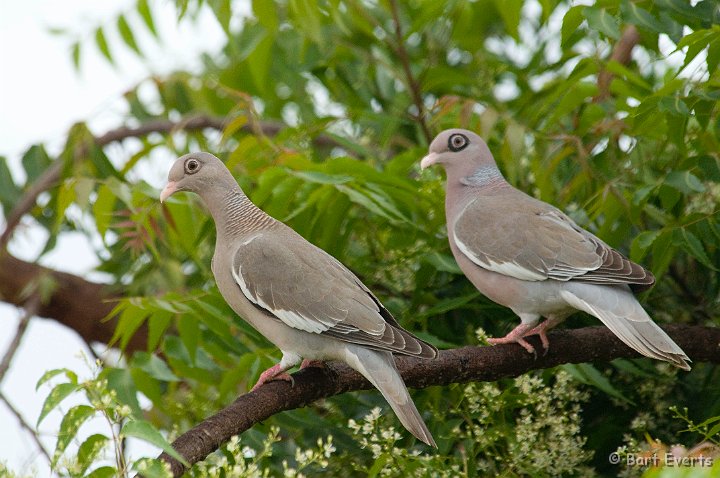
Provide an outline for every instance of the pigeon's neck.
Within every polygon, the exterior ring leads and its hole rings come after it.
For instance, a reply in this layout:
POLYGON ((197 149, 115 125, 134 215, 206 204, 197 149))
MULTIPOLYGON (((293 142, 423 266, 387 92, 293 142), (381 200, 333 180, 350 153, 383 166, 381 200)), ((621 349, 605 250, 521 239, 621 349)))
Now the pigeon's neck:
POLYGON ((460 183, 466 186, 475 187, 490 187, 490 188, 499 186, 506 182, 496 165, 492 164, 488 164, 480 166, 469 175, 463 176, 459 179, 460 183))
POLYGON ((215 222, 218 238, 232 238, 272 227, 277 221, 259 208, 248 198, 236 183, 225 187, 214 187, 204 191, 205 201, 215 222))
POLYGON ((501 194, 511 187, 502 175, 496 165, 492 164, 485 164, 459 174, 448 174, 447 182, 446 201, 446 209, 447 217, 453 217, 456 209, 460 209, 464 208, 467 202, 475 198, 479 195, 492 195, 501 194))

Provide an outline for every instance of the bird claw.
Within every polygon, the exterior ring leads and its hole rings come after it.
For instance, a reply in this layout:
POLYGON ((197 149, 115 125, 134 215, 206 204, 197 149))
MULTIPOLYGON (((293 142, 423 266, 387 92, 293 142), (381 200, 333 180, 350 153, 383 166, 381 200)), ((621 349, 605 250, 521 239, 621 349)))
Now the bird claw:
POLYGON ((490 338, 487 340, 491 345, 508 344, 516 343, 521 346, 529 353, 534 354, 537 358, 537 353, 534 347, 521 337, 511 336, 513 334, 511 333, 506 336, 501 338, 490 338))
POLYGON ((275 380, 282 380, 290 382, 292 388, 295 384, 294 379, 292 376, 281 370, 280 365, 276 364, 275 366, 271 367, 263 372, 260 376, 256 384, 252 387, 251 392, 255 391, 267 382, 275 380))

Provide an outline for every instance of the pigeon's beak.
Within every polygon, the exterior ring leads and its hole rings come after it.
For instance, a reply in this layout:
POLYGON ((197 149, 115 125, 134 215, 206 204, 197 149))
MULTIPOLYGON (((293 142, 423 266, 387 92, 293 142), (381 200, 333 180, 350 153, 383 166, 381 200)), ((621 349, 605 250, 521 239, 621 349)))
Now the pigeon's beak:
POLYGON ((423 170, 432 165, 436 164, 439 155, 436 153, 430 153, 424 157, 421 161, 420 165, 422 170, 423 170))
POLYGON ((173 181, 169 181, 165 187, 162 191, 160 195, 160 202, 162 203, 170 196, 178 190, 177 186, 177 182, 173 181))

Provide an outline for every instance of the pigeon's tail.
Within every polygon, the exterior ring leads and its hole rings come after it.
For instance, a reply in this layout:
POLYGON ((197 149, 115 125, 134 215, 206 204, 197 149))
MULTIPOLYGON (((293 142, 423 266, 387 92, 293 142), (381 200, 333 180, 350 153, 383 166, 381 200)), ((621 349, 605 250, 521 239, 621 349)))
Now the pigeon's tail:
POLYGON ((567 303, 573 307, 586 312, 598 318, 619 338, 626 344, 641 354, 651 358, 667 361, 685 370, 690 370, 690 360, 683 350, 656 324, 652 320, 628 288, 613 286, 603 286, 575 283, 560 293, 567 303))
POLYGON ((438 448, 434 440, 410 396, 404 382, 397 369, 393 355, 389 352, 376 351, 356 346, 357 347, 349 347, 346 362, 371 382, 381 393, 396 414, 403 426, 417 438, 430 446, 438 448))

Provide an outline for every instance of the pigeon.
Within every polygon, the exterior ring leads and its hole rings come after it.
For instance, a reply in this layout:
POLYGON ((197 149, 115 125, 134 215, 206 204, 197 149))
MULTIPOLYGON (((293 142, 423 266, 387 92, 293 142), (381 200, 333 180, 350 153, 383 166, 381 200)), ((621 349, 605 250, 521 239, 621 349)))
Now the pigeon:
POLYGON ((216 244, 211 268, 222 296, 235 312, 281 350, 281 361, 263 372, 253 390, 257 389, 265 382, 278 379, 293 381, 286 371, 302 362, 301 368, 326 360, 341 360, 360 373, 380 391, 407 430, 426 444, 436 447, 435 441, 412 400, 395 364, 393 353, 434 360, 438 354, 437 349, 403 329, 373 293, 348 269, 331 255, 310 243, 288 226, 266 214, 247 197, 223 162, 211 154, 200 152, 185 155, 177 159, 169 171, 168 182, 160 196, 161 203, 179 190, 198 193, 213 218, 216 226, 216 244))
POLYGON ((429 153, 420 162, 422 170, 434 165, 440 165, 445 169, 447 178, 445 203, 448 237, 451 250, 461 270, 479 291, 493 301, 509 308, 521 319, 521 323, 504 337, 489 339, 490 344, 517 343, 531 353, 535 353, 534 347, 524 339, 528 336, 538 334, 546 352, 550 348, 546 332, 579 309, 596 317, 627 345, 645 356, 669 362, 682 369, 689 370, 689 359, 683 351, 650 317, 632 293, 650 288, 655 280, 651 272, 633 262, 581 227, 560 210, 528 195, 510 185, 501 174, 487 145, 476 133, 461 129, 449 129, 439 134, 430 144, 429 153))

